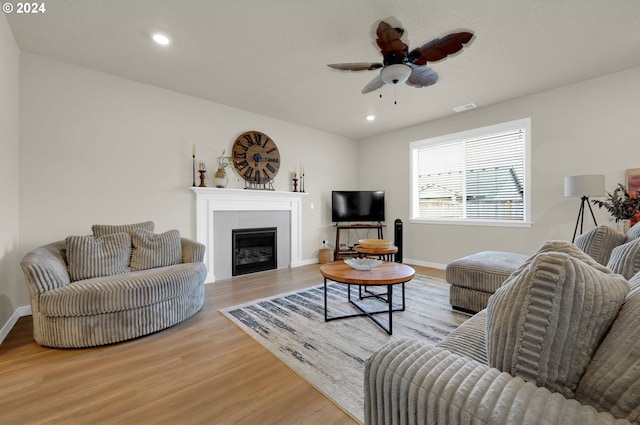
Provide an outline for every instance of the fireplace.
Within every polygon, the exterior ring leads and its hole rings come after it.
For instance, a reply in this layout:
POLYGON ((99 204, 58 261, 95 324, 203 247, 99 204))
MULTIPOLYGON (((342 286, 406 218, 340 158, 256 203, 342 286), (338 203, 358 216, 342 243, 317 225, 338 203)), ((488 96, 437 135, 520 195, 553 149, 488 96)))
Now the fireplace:
POLYGON ((277 268, 297 267, 308 263, 302 259, 302 199, 308 194, 299 192, 270 191, 221 188, 206 188, 192 187, 195 197, 196 227, 196 239, 206 246, 204 261, 208 269, 207 283, 232 278, 232 238, 231 233, 233 229, 277 227, 277 268))
POLYGON ((277 227, 269 228, 250 228, 236 229, 232 230, 232 276, 240 275, 262 271, 276 269, 277 267, 277 227))

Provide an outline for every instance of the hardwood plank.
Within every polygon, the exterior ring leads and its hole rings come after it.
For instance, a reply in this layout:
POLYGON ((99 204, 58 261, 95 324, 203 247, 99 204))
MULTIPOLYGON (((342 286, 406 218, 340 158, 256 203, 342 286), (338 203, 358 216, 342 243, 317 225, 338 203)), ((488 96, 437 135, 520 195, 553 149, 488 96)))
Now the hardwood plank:
MULTIPOLYGON (((19 320, 0 347, 0 423, 5 424, 174 424, 263 424, 352 425, 356 422, 269 352, 220 314, 218 309, 324 282, 317 264, 297 268, 265 272, 242 276, 206 285, 205 304, 200 312, 188 320, 164 331, 123 343, 85 349, 53 349, 40 346, 33 341, 31 317, 24 317, 19 320)), ((444 270, 414 266, 416 273, 444 278, 444 270)))

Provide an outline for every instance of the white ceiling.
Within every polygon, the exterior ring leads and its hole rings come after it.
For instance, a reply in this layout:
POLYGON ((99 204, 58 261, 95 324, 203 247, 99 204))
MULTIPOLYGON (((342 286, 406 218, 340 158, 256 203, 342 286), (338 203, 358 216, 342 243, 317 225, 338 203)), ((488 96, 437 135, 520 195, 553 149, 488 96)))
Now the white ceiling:
POLYGON ((45 14, 6 14, 18 46, 26 51, 313 128, 358 139, 453 114, 452 108, 472 102, 480 107, 640 65, 640 0, 226 0, 45 0, 45 14), (404 25, 410 49, 455 30, 473 31, 477 37, 460 54, 430 65, 441 77, 436 85, 419 89, 407 86, 387 87, 364 96, 360 91, 379 71, 348 72, 329 69, 327 63, 378 61, 382 59, 373 37, 378 20, 393 16, 404 25), (154 31, 166 32, 174 42, 168 47, 158 46, 149 39, 154 31), (372 113, 378 117, 374 122, 366 122, 365 115, 372 113))

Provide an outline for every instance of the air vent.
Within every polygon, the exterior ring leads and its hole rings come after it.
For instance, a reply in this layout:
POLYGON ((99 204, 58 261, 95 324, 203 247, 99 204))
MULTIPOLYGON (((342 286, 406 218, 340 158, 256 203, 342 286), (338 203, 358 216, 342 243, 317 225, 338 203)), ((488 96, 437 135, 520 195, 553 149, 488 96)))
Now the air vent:
POLYGON ((462 112, 468 110, 473 109, 477 107, 477 105, 473 103, 469 103, 464 105, 455 107, 452 109, 456 112, 462 112))

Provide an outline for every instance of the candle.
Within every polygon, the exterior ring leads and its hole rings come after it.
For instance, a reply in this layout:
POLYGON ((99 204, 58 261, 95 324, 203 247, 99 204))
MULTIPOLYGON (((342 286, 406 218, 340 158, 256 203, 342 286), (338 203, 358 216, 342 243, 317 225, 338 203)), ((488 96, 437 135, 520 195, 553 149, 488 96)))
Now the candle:
POLYGON ((196 149, 195 144, 193 144, 192 149, 192 156, 195 157, 196 153, 196 149))

